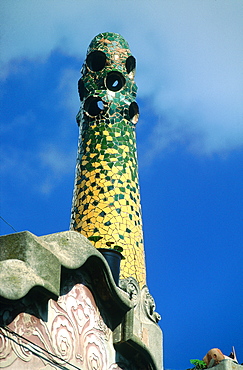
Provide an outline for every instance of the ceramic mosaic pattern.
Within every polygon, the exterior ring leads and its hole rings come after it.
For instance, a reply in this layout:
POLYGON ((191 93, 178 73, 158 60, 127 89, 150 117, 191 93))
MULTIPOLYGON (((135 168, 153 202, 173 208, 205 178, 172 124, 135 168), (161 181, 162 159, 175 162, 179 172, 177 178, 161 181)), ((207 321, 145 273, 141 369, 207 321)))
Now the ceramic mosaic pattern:
POLYGON ((138 119, 138 107, 135 101, 137 88, 134 81, 135 67, 135 59, 131 54, 127 43, 120 35, 111 33, 103 33, 94 38, 88 49, 86 60, 81 71, 82 76, 79 82, 79 93, 81 101, 81 107, 77 117, 77 121, 80 127, 80 133, 73 203, 72 212, 71 229, 78 231, 87 237, 103 237, 98 241, 94 243, 95 247, 102 248, 117 245, 122 247, 125 258, 122 262, 120 278, 131 276, 135 277, 141 285, 145 285, 145 271, 144 252, 137 161, 135 130, 135 125, 138 119))

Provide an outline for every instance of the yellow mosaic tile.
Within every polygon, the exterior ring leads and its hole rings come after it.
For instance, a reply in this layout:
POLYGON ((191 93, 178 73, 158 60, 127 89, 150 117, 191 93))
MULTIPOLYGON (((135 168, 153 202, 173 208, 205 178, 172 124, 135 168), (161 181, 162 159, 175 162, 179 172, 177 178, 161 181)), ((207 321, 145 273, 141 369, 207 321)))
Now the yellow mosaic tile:
POLYGON ((135 60, 132 56, 126 41, 119 35, 108 33, 97 35, 91 43, 89 47, 81 78, 83 88, 79 92, 82 103, 77 119, 80 126, 80 134, 72 212, 71 229, 78 231, 88 237, 100 236, 102 238, 94 244, 96 248, 107 248, 107 243, 111 242, 122 247, 125 258, 121 263, 121 278, 132 276, 136 278, 141 286, 146 283, 146 277, 141 212, 138 179, 135 131, 136 118, 138 114, 138 108, 135 101, 137 88, 134 81, 135 69, 135 60), (95 53, 98 50, 105 54, 101 61, 95 53), (104 40, 108 40, 112 42, 105 43, 104 40), (108 49, 112 45, 113 50, 108 49))

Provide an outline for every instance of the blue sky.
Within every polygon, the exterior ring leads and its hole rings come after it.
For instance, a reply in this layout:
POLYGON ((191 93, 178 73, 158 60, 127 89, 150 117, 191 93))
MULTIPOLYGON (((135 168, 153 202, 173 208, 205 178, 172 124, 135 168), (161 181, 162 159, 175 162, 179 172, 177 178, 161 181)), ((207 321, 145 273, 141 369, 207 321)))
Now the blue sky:
MULTIPOLYGON (((162 316, 161 327, 164 333, 164 364, 166 369, 182 370, 190 367, 190 359, 203 357, 210 348, 218 347, 227 355, 235 345, 239 361, 243 363, 243 296, 242 292, 243 274, 242 222, 243 86, 242 62, 243 58, 243 0, 216 0, 104 1, 58 0, 46 1, 6 1, 1 2, 1 66, 0 70, 1 96, 1 216, 18 231, 29 230, 38 236, 67 230, 69 225, 77 146, 78 132, 75 117, 79 109, 77 84, 87 48, 92 38, 99 33, 107 31, 121 33, 128 42, 137 62, 136 80, 138 87, 137 101, 140 108, 140 117, 137 127, 137 141, 148 281, 148 286, 156 301, 158 311, 162 316)), ((8 234, 14 231, 0 219, 1 234, 8 234)))

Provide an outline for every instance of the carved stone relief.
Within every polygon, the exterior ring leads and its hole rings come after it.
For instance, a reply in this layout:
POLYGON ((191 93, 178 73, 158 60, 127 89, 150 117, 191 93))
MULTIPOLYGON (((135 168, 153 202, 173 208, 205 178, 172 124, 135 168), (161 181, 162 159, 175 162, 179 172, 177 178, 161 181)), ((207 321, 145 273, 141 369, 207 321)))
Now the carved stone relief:
POLYGON ((158 369, 162 369, 162 360, 161 356, 162 348, 162 333, 158 325, 158 322, 161 318, 159 314, 155 311, 155 302, 146 285, 145 285, 140 289, 136 279, 130 277, 119 281, 120 288, 124 290, 133 304, 133 308, 126 314, 122 326, 117 327, 114 334, 114 341, 119 352, 128 358, 128 353, 138 369, 145 370, 149 368, 158 369), (145 351, 136 359, 136 349, 138 345, 145 351))
POLYGON ((34 369, 46 370, 57 369, 69 369, 106 370, 121 369, 115 361, 115 352, 113 345, 112 332, 103 321, 98 308, 90 291, 87 287, 81 284, 76 284, 67 294, 60 296, 57 302, 51 299, 49 300, 48 315, 48 319, 46 322, 27 313, 20 313, 7 327, 0 329, 0 368, 33 370, 34 369))

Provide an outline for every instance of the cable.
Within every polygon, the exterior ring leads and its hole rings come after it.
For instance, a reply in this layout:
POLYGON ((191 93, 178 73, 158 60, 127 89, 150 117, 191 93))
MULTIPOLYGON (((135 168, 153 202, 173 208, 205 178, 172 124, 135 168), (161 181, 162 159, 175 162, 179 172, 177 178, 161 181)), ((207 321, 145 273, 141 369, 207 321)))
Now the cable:
POLYGON ((67 367, 65 367, 57 363, 56 361, 52 360, 47 357, 45 357, 40 354, 34 352, 33 349, 29 348, 30 347, 23 345, 25 344, 19 343, 13 338, 3 333, 4 336, 23 348, 24 348, 32 353, 36 356, 43 359, 44 360, 48 362, 53 365, 53 364, 58 367, 62 370, 68 370, 67 367))
POLYGON ((61 361, 68 365, 69 365, 78 370, 82 370, 80 368, 72 364, 58 356, 41 347, 24 337, 5 326, 4 325, 3 329, 19 338, 24 340, 34 346, 39 348, 33 348, 26 346, 22 343, 19 343, 10 336, 7 336, 3 331, 3 335, 9 339, 13 341, 20 346, 21 346, 26 349, 33 353, 35 355, 53 364, 63 370, 68 370, 68 368, 64 366, 59 364, 58 362, 53 359, 49 359, 48 357, 43 357, 40 352, 45 352, 49 355, 56 358, 61 361))
POLYGON ((8 226, 9 226, 16 232, 18 231, 10 224, 1 216, 0 217, 8 226))

